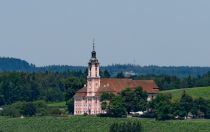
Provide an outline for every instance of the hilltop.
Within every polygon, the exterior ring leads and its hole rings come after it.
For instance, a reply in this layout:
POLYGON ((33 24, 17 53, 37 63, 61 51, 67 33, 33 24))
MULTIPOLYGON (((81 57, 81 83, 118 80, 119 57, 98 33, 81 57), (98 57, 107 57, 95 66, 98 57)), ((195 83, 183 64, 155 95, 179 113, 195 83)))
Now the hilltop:
MULTIPOLYGON (((114 65, 102 66, 101 69, 103 70, 107 70, 113 75, 115 75, 120 72, 123 72, 127 74, 136 75, 167 75, 181 77, 196 76, 205 74, 210 71, 210 67, 199 67, 179 66, 153 66, 155 65, 147 66, 143 66, 128 64, 112 64, 114 65)), ((64 65, 52 65, 48 66, 38 67, 34 64, 32 64, 24 60, 13 58, 1 57, 0 60, 0 71, 3 72, 13 71, 18 72, 45 72, 47 71, 52 72, 56 72, 75 71, 79 71, 77 70, 85 71, 87 67, 85 66, 76 66, 70 65, 72 66, 64 65)))

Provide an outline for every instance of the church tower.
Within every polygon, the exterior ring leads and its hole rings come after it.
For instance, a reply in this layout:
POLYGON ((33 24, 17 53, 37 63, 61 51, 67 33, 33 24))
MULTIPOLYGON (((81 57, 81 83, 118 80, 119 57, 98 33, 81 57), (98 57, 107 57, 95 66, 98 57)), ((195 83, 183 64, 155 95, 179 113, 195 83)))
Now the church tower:
POLYGON ((91 54, 91 59, 89 60, 88 67, 87 85, 87 96, 95 96, 95 94, 100 86, 100 75, 99 70, 100 72, 99 67, 99 62, 96 56, 95 46, 95 42, 93 40, 93 50, 91 54))

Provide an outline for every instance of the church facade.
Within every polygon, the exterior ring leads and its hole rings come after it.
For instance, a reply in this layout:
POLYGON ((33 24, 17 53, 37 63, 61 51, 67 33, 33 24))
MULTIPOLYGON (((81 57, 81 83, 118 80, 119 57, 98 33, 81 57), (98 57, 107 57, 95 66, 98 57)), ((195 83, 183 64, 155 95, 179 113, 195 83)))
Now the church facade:
POLYGON ((83 114, 96 115, 102 113, 100 98, 101 95, 106 92, 108 93, 112 93, 116 95, 120 93, 123 89, 128 88, 134 89, 138 87, 142 87, 144 91, 148 93, 148 99, 146 100, 150 101, 159 93, 159 89, 158 87, 153 80, 140 80, 122 79, 118 79, 100 78, 99 67, 100 69, 100 64, 96 56, 96 52, 94 47, 93 45, 93 50, 91 54, 91 58, 88 64, 88 70, 87 83, 83 88, 76 92, 74 96, 74 115, 85 115, 83 114))

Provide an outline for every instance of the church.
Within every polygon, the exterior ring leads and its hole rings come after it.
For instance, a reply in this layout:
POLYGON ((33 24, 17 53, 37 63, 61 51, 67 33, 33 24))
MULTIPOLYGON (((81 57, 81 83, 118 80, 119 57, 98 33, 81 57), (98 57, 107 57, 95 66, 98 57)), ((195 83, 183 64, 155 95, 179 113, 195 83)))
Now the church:
POLYGON ((103 92, 104 93, 112 93, 116 95, 126 88, 129 88, 134 89, 138 87, 142 87, 143 90, 148 93, 148 99, 146 100, 150 101, 159 93, 159 89, 155 82, 152 80, 142 80, 122 79, 102 78, 100 78, 99 67, 100 69, 100 64, 96 56, 96 53, 95 48, 93 43, 93 50, 91 56, 91 58, 88 64, 87 84, 84 85, 84 87, 77 91, 74 96, 74 115, 85 115, 83 114, 96 115, 102 113, 100 98, 103 92))

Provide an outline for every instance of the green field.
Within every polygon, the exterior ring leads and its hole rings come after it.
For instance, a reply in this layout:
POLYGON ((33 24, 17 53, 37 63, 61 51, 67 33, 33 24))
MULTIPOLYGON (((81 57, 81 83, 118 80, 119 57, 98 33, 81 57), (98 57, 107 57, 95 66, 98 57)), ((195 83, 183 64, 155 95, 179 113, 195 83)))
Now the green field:
MULTIPOLYGON (((20 119, 21 118, 15 118, 1 117, 0 115, 0 132, 108 132, 109 128, 112 123, 117 122, 128 120, 140 120, 142 125, 145 132, 210 132, 210 120, 185 120, 181 121, 177 120, 165 121, 156 121, 152 119, 145 119, 129 118, 125 119, 117 118, 108 118, 90 117, 80 116, 58 117, 36 117, 20 119)), ((198 88, 191 88, 171 90, 165 91, 161 91, 161 93, 171 93, 174 100, 176 100, 180 98, 184 90, 190 95, 194 98, 202 97, 210 100, 210 87, 202 87, 198 88)), ((48 106, 53 107, 66 108, 65 102, 59 102, 57 103, 49 103, 48 106)))
MULTIPOLYGON (((125 120, 136 120, 134 119, 123 119, 109 118, 87 117, 78 117, 73 117, 38 117, 21 119, 19 118, 12 118, 0 117, 0 132, 108 132, 110 126, 113 122, 117 122, 125 120)), ((145 132, 189 132, 187 131, 194 132, 198 132, 200 131, 205 132, 209 132, 210 130, 210 120, 199 120, 177 121, 157 121, 146 119, 139 119, 137 120, 141 120, 142 125, 145 132)))
POLYGON ((184 90, 185 90, 187 94, 188 94, 194 98, 204 97, 202 98, 209 100, 210 100, 210 87, 200 87, 196 88, 191 88, 179 89, 171 90, 161 91, 161 93, 168 93, 172 94, 173 100, 178 100, 181 96, 182 95, 184 90))

